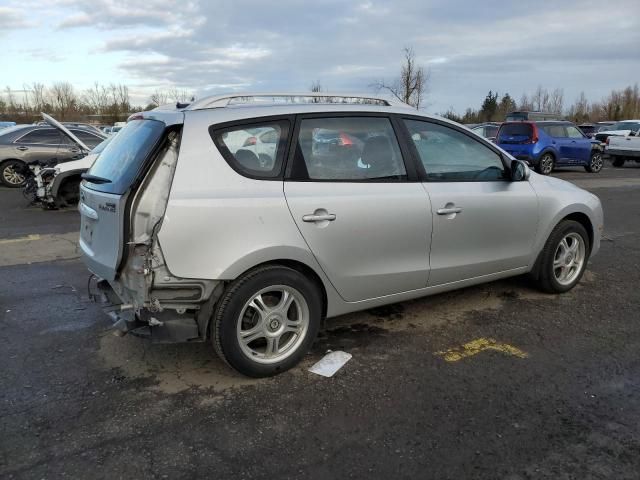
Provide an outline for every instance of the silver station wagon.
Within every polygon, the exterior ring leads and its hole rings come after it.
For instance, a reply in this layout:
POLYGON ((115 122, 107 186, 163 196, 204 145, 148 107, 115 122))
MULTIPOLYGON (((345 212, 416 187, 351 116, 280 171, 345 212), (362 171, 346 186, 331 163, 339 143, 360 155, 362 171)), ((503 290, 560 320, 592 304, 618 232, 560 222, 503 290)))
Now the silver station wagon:
POLYGON ((102 300, 120 332, 144 336, 156 342, 210 341, 221 358, 241 373, 256 377, 276 374, 295 366, 310 348, 324 318, 528 273, 543 291, 561 293, 572 289, 580 279, 590 256, 598 251, 604 216, 597 197, 569 183, 537 175, 495 145, 456 123, 421 113, 395 101, 379 97, 326 94, 243 94, 216 96, 133 115, 84 176, 80 194, 81 230, 80 243, 85 262, 92 273, 91 292, 102 300))

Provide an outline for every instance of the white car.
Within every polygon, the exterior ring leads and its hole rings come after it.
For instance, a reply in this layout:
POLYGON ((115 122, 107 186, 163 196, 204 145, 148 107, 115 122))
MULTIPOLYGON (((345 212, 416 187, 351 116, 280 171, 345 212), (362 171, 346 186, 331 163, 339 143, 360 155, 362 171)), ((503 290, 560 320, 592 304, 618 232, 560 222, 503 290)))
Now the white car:
MULTIPOLYGON (((50 167, 44 167, 37 165, 31 167, 34 174, 34 181, 36 185, 35 196, 35 201, 40 203, 45 208, 57 208, 65 206, 71 206, 77 204, 79 199, 79 186, 82 179, 81 177, 93 164, 99 155, 114 137, 110 136, 91 150, 78 139, 73 137, 69 132, 68 136, 84 150, 89 154, 77 160, 59 163, 50 167)), ((68 130, 61 124, 59 129, 67 135, 68 130)))
POLYGON ((613 166, 618 167, 622 167, 626 161, 635 161, 636 163, 640 163, 640 129, 632 135, 624 136, 612 136, 607 139, 607 145, 605 151, 610 156, 613 166))
POLYGON ((635 132, 640 131, 640 120, 636 119, 637 120, 626 120, 618 122, 605 130, 601 130, 596 133, 594 137, 596 140, 600 141, 604 148, 607 138, 614 136, 619 136, 626 137, 635 135, 635 132))

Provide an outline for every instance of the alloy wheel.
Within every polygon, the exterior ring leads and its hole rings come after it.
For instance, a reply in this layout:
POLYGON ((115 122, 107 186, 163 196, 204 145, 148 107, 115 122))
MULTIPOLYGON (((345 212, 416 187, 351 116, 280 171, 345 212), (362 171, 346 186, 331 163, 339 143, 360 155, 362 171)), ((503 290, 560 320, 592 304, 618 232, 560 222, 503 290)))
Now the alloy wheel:
POLYGON ((260 363, 267 364, 279 362, 293 354, 304 341, 309 325, 309 308, 305 299, 301 293, 293 287, 282 285, 277 285, 265 288, 256 293, 244 306, 238 318, 236 332, 238 342, 243 353, 253 361, 260 363))
POLYGON ((2 172, 2 176, 5 182, 10 185, 18 186, 23 184, 25 180, 25 176, 15 171, 14 164, 8 164, 3 168, 2 172))
POLYGON ((551 173, 553 169, 553 158, 550 154, 546 154, 541 158, 540 162, 541 172, 545 175, 547 175, 551 173))
POLYGON ((572 232, 563 237, 557 247, 554 255, 553 268, 554 277, 558 283, 564 286, 569 285, 579 276, 584 264, 586 257, 586 250, 584 240, 580 234, 572 232))
POLYGON ((593 173, 598 172, 602 169, 603 165, 604 162, 601 154, 599 153, 595 153, 591 158, 590 167, 593 173))

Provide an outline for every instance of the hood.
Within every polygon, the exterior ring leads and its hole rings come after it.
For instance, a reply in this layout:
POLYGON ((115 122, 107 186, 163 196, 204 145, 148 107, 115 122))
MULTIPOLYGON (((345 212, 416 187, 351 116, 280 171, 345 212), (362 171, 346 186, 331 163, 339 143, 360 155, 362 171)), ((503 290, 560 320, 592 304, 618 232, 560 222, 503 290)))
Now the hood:
POLYGON ((82 149, 86 152, 89 152, 91 149, 86 145, 63 125, 52 117, 47 114, 43 112, 41 114, 46 123, 60 131, 69 138, 75 143, 82 149))

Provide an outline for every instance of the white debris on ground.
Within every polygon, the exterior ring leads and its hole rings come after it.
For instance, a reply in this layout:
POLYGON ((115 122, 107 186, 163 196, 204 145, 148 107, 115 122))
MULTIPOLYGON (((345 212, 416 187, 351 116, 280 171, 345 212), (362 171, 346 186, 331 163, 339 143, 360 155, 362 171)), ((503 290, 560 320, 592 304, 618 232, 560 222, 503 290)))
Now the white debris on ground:
POLYGON ((331 377, 352 358, 351 354, 341 351, 330 351, 319 361, 310 368, 309 371, 316 374, 326 377, 331 377))

